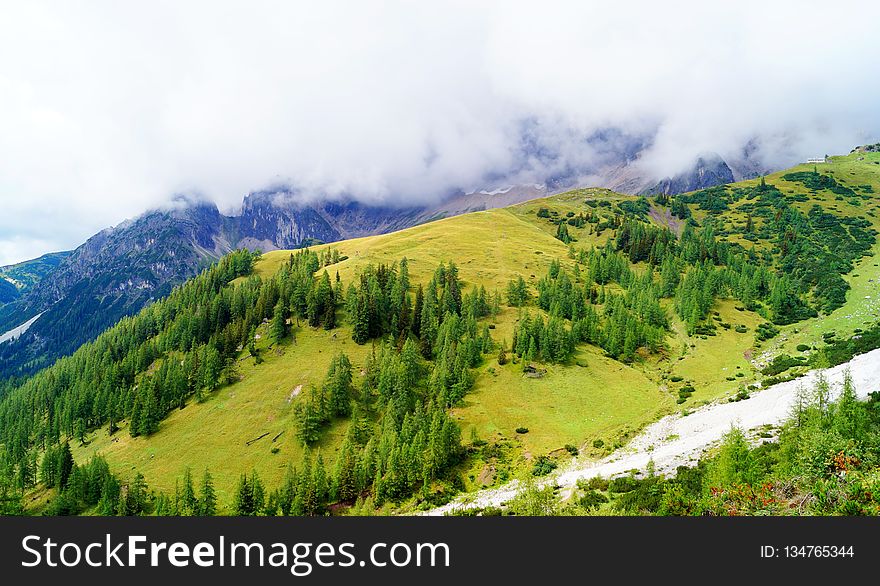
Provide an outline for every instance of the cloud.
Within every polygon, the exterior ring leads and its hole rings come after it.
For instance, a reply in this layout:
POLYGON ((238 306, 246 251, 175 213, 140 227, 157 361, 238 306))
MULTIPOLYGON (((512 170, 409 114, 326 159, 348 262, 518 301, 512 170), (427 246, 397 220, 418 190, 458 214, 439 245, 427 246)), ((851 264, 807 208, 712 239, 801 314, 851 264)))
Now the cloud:
POLYGON ((696 2, 631 2, 616 6, 606 2, 227 2, 75 3, 34 1, 4 8, 0 24, 0 251, 0 264, 50 249, 73 247, 95 231, 168 201, 175 192, 199 192, 231 211, 248 191, 287 181, 307 193, 348 193, 367 202, 423 202, 509 174, 526 181, 566 166, 588 169, 601 163, 611 142, 586 139, 609 127, 650 144, 638 164, 657 177, 675 174, 702 152, 734 153, 751 139, 767 164, 786 164, 809 155, 840 152, 880 135, 880 77, 871 70, 880 40, 873 29, 880 16, 879 3, 739 2, 725 6, 696 2))

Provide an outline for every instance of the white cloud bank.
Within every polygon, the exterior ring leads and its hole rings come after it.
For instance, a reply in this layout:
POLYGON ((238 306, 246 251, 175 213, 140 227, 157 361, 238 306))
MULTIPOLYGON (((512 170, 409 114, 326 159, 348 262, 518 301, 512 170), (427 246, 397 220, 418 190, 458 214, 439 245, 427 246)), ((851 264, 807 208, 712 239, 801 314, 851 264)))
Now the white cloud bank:
POLYGON ((477 187, 487 174, 506 172, 519 163, 521 121, 530 119, 546 142, 572 161, 589 162, 595 155, 579 138, 607 126, 657 134, 642 163, 660 177, 682 170, 701 152, 732 153, 754 137, 766 162, 782 164, 810 155, 845 151, 880 134, 879 2, 496 2, 58 2, 29 1, 0 7, 0 264, 79 244, 87 235, 167 200, 173 192, 198 191, 230 209, 249 191, 282 180, 321 192, 354 192, 361 200, 427 200, 455 188, 477 187))

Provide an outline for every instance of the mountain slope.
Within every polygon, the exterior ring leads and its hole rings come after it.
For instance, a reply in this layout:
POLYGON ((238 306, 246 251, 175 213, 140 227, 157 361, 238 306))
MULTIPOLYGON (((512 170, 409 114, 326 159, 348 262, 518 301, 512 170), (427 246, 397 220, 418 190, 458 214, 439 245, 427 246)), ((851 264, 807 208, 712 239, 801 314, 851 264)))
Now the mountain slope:
POLYGON ((33 287, 54 270, 70 254, 69 250, 64 252, 49 253, 35 259, 11 265, 0 267, 0 306, 16 299, 33 287))
POLYGON ((0 331, 10 330, 40 313, 40 318, 17 340, 0 345, 0 362, 5 375, 31 372, 52 363, 56 357, 68 354, 124 316, 135 313, 152 300, 167 295, 172 288, 230 250, 223 236, 225 220, 212 204, 183 205, 180 209, 151 212, 118 227, 101 232, 64 258, 48 279, 43 279, 17 300, 0 309, 0 331))
MULTIPOLYGON (((466 489, 501 483, 518 471, 529 470, 539 455, 563 461, 567 443, 591 458, 627 441, 639 427, 682 404, 686 407, 719 398, 737 399, 744 388, 749 392, 807 369, 816 351, 877 324, 872 293, 862 294, 880 280, 876 242, 852 262, 852 269, 830 265, 851 287, 841 307, 824 312, 824 298, 805 274, 801 298, 822 311, 788 325, 768 325, 788 308, 775 302, 768 291, 751 311, 732 292, 718 294, 699 330, 690 333, 673 296, 662 301, 671 322, 662 351, 643 351, 631 363, 612 358, 595 344, 581 344, 565 363, 539 361, 535 376, 523 372, 522 361, 502 365, 487 356, 476 370, 474 388, 450 411, 466 437, 472 429, 492 450, 475 445, 458 470, 466 489), (770 360, 788 354, 786 361, 770 360)), ((764 266, 775 267, 785 262, 786 224, 777 224, 776 212, 762 215, 760 204, 771 202, 780 215, 795 219, 817 206, 839 220, 869 217, 869 227, 843 223, 851 243, 861 231, 877 229, 878 200, 869 192, 880 190, 879 154, 862 160, 852 157, 835 158, 817 174, 806 165, 756 181, 737 184, 723 190, 687 194, 678 202, 649 201, 601 190, 580 190, 503 209, 469 214, 388 234, 315 247, 315 251, 337 250, 339 259, 326 266, 334 280, 337 271, 344 285, 355 283, 371 263, 391 262, 407 255, 413 287, 427 282, 440 260, 455 260, 464 290, 504 290, 511 277, 522 276, 533 295, 557 258, 567 272, 579 265, 584 276, 591 266, 570 258, 569 247, 558 239, 559 219, 566 219, 575 248, 619 243, 623 231, 615 218, 635 220, 649 227, 678 203, 686 206, 699 234, 713 226, 718 241, 744 245, 742 250, 764 266), (580 226, 580 214, 593 214, 580 226)), ((285 463, 299 461, 304 451, 294 436, 297 408, 311 385, 318 385, 337 350, 347 353, 357 372, 366 369, 373 346, 354 344, 350 315, 340 306, 340 326, 329 331, 300 324, 293 339, 273 345, 268 322, 257 328, 256 352, 263 358, 259 365, 242 350, 230 367, 234 376, 203 403, 172 411, 152 436, 108 435, 106 426, 86 434, 86 444, 73 446, 78 461, 95 452, 105 455, 117 471, 142 470, 152 486, 169 491, 185 466, 211 468, 224 498, 230 498, 238 473, 254 467, 270 487, 283 481, 285 463)), ((495 343, 509 348, 521 317, 520 309, 503 304, 499 313, 486 319, 495 343)), ((350 422, 343 417, 328 427, 314 447, 333 462, 344 441, 350 422)), ((286 250, 264 254, 255 271, 264 281, 275 277, 290 255, 286 250)), ((802 253, 813 253, 814 234, 804 231, 802 253)), ((618 282, 604 284, 606 294, 622 290, 618 282)), ((541 313, 534 301, 527 306, 529 313, 541 313)), ((646 266, 642 260, 632 269, 643 274, 646 266)), ((825 225, 830 219, 813 214, 825 225)))
POLYGON ((8 303, 18 298, 20 294, 18 288, 11 282, 5 279, 0 279, 0 305, 8 303))

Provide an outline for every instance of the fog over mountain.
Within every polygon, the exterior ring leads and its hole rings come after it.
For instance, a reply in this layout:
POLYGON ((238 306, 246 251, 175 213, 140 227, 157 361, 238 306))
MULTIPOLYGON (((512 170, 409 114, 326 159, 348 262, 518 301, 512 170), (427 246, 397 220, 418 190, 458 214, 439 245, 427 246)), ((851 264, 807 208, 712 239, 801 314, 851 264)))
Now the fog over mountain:
POLYGON ((75 246, 100 230, 168 202, 175 193, 197 194, 216 203, 225 214, 239 214, 244 195, 273 186, 292 186, 300 199, 340 198, 387 206, 433 206, 464 193, 534 182, 612 183, 638 191, 691 169, 698 159, 722 158, 736 176, 745 147, 747 169, 778 168, 809 156, 842 151, 880 137, 880 78, 852 56, 879 53, 880 4, 801 2, 737 2, 722 6, 699 3, 490 2, 480 3, 231 2, 71 3, 34 1, 0 8, 0 220, 0 266, 75 246))

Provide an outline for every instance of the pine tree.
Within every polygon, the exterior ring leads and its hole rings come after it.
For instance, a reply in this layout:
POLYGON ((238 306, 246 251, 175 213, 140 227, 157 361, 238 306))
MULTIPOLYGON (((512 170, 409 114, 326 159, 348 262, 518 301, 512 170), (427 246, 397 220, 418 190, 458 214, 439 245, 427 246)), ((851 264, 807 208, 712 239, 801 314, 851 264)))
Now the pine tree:
MULTIPOLYGON (((295 434, 302 444, 306 446, 316 442, 319 438, 319 432, 321 416, 318 412, 314 401, 311 397, 297 404, 294 411, 295 434)), ((314 394, 314 388, 309 395, 314 394)))
POLYGON ((298 475, 295 469, 288 464, 284 482, 279 492, 278 501, 281 514, 285 516, 293 514, 293 510, 294 502, 297 496, 297 492, 299 481, 298 475))
POLYGON ((254 502, 253 487, 247 474, 241 474, 234 499, 234 514, 237 516, 251 516, 255 515, 254 502))
POLYGON ((179 514, 182 516, 193 516, 198 514, 198 501, 194 490, 191 472, 188 466, 184 472, 182 483, 182 488, 180 496, 180 505, 179 514))
POLYGON ((344 417, 349 415, 351 411, 352 371, 352 366, 348 358, 344 353, 341 353, 334 358, 329 371, 326 384, 329 386, 329 397, 332 413, 338 417, 344 417))
POLYGON ((409 337, 404 344, 400 355, 401 373, 402 377, 400 383, 407 388, 413 388, 421 376, 422 368, 420 355, 416 343, 409 337))
POLYGON ((370 315, 366 293, 362 291, 357 293, 354 305, 353 326, 353 340, 359 344, 365 344, 370 338, 370 315))
POLYGON ((147 385, 144 389, 145 396, 140 424, 139 434, 143 435, 151 435, 158 430, 160 417, 158 401, 155 393, 151 385, 147 385))
POLYGON ((219 386, 223 367, 221 356, 214 344, 207 344, 204 351, 202 387, 208 391, 213 392, 219 386))
POLYGON ((142 414, 143 409, 142 406, 141 393, 136 393, 135 397, 132 404, 131 413, 129 419, 129 430, 131 437, 136 437, 140 435, 142 414))
POLYGON ((760 470, 757 462, 751 452, 750 447, 741 429, 732 426, 730 431, 725 435, 718 455, 713 462, 708 474, 709 484, 713 487, 724 488, 740 484, 752 484, 760 478, 760 470))
POLYGON ((208 469, 206 467, 202 480, 200 494, 198 501, 198 514, 202 516, 212 516, 216 514, 217 510, 217 500, 212 477, 208 469))
POLYGON ((253 496, 253 515, 260 515, 264 513, 265 501, 265 490, 261 480, 255 470, 252 470, 251 481, 253 496))
POLYGON ((561 220, 558 224, 556 235, 556 239, 560 240, 566 244, 570 244, 573 240, 570 235, 568 231, 567 224, 565 221, 561 220))
POLYGON ((236 516, 255 516, 263 513, 265 504, 265 492, 261 481, 255 470, 250 475, 242 474, 239 481, 234 501, 234 511, 236 516))
POLYGON ((270 339, 276 344, 280 343, 287 335, 287 319, 285 308, 282 302, 278 301, 274 308, 270 325, 270 332, 269 330, 270 339))
POLYGON ((521 275, 516 278, 508 282, 508 288, 507 293, 509 306, 521 307, 527 303, 529 295, 527 286, 521 275))
POLYGON ((61 447, 58 459, 58 485, 62 488, 66 487, 69 478, 74 467, 74 461, 69 443, 65 442, 61 447))

